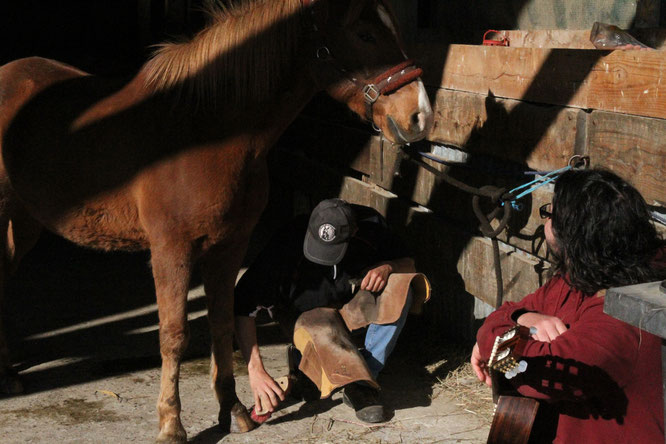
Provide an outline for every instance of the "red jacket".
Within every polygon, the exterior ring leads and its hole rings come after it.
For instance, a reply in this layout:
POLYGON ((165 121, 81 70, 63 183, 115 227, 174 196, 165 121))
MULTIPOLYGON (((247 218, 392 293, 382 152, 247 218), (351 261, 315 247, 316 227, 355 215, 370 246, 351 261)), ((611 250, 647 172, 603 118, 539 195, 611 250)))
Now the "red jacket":
POLYGON ((550 343, 529 340, 524 351, 528 365, 527 370, 511 381, 522 395, 548 400, 559 415, 555 443, 664 443, 661 349, 661 339, 603 313, 604 297, 586 297, 580 292, 572 288, 559 276, 555 276, 545 285, 518 303, 507 302, 489 316, 476 336, 482 358, 488 359, 496 336, 501 334, 516 323, 511 317, 520 309, 558 317, 570 328, 550 343))

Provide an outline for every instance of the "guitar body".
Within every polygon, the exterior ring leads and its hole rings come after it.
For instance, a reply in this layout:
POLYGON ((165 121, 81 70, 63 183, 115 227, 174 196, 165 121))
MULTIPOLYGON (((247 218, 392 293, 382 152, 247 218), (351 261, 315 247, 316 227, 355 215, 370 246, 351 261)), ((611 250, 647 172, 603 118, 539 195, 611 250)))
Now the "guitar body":
POLYGON ((515 396, 508 396, 500 395, 496 408, 487 443, 490 444, 527 444, 529 440, 531 431, 535 420, 539 404, 535 399, 515 396))

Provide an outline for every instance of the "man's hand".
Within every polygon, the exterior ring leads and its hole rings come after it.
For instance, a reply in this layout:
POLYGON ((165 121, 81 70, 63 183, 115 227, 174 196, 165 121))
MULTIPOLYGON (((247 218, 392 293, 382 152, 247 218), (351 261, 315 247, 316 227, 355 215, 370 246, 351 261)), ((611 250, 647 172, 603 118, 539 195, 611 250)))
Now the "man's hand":
POLYGON ((266 410, 272 412, 278 404, 280 400, 284 400, 284 394, 282 390, 270 375, 265 370, 258 346, 256 335, 256 324, 254 318, 246 316, 235 316, 235 324, 236 338, 242 353, 248 365, 248 369, 249 381, 253 392, 255 404, 258 413, 266 410))
POLYGON ((281 400, 285 398, 283 391, 276 382, 265 370, 262 365, 260 368, 252 368, 248 367, 249 380, 253 393, 256 413, 263 412, 273 412, 281 400))
POLYGON ((366 290, 372 292, 378 292, 383 290, 386 285, 389 275, 393 272, 393 268, 390 264, 386 263, 371 269, 367 272, 361 283, 360 288, 362 290, 366 290))
POLYGON ((517 322, 519 324, 528 327, 535 327, 537 330, 536 334, 532 335, 532 338, 538 341, 549 343, 567 330, 566 325, 559 318, 534 312, 527 312, 518 317, 517 322))
POLYGON ((478 343, 476 343, 473 349, 471 357, 471 363, 474 371, 478 379, 483 382, 488 386, 492 386, 491 378, 489 372, 486 361, 482 360, 479 350, 478 343))

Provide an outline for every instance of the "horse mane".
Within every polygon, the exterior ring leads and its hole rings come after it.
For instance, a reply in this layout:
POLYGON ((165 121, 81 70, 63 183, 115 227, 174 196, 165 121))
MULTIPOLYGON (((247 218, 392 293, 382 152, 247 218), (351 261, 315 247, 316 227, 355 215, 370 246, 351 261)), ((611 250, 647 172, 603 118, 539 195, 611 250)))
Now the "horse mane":
POLYGON ((292 64, 301 27, 299 0, 245 0, 235 1, 229 6, 224 6, 217 1, 211 0, 204 6, 210 23, 188 41, 163 43, 156 46, 156 51, 142 69, 148 87, 155 92, 172 91, 181 99, 197 105, 215 106, 218 101, 230 102, 235 104, 264 101, 276 91, 286 67, 292 64))

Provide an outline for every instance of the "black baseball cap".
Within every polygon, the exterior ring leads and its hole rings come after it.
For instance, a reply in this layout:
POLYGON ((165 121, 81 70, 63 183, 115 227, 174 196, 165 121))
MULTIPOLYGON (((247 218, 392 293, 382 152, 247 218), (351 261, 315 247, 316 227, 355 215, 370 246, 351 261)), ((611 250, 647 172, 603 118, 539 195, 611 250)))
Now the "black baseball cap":
POLYGON ((340 198, 323 200, 313 210, 310 217, 303 245, 303 251, 306 258, 315 263, 328 266, 337 264, 342 260, 346 252, 349 240, 356 231, 356 217, 349 203, 340 198))

